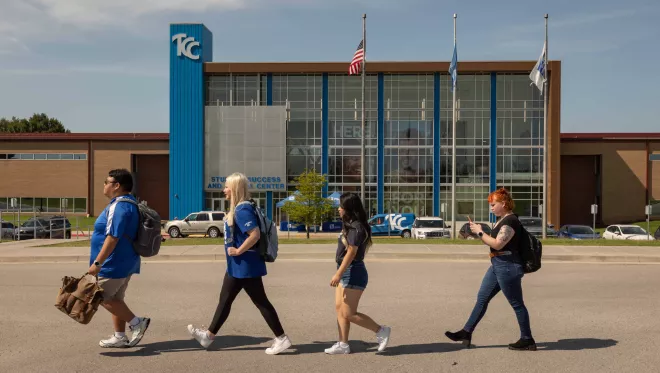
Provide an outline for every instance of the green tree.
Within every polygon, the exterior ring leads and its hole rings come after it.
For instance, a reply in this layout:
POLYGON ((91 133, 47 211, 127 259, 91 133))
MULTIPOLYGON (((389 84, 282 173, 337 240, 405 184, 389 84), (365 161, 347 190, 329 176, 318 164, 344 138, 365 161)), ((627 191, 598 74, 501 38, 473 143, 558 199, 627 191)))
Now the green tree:
POLYGON ((315 170, 307 170, 293 180, 298 184, 297 193, 293 201, 289 201, 284 205, 282 209, 288 216, 290 221, 294 221, 302 223, 306 226, 307 239, 310 239, 310 226, 315 223, 321 223, 323 219, 333 213, 334 208, 332 201, 326 198, 322 197, 322 188, 327 182, 325 176, 316 172, 315 170))
POLYGON ((63 124, 58 120, 54 118, 49 118, 45 113, 31 115, 29 119, 13 117, 10 119, 0 118, 0 133, 70 133, 71 131, 65 128, 63 124))

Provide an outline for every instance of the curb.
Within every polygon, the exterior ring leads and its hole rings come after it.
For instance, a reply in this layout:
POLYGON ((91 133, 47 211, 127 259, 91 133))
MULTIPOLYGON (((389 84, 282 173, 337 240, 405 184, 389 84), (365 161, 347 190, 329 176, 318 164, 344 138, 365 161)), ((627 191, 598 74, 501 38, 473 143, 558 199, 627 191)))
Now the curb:
MULTIPOLYGON (((548 262, 579 263, 628 263, 651 264, 660 264, 660 256, 618 255, 567 255, 548 254, 543 256, 543 260, 548 262)), ((486 261, 488 256, 483 254, 455 253, 370 253, 369 260, 378 261, 486 261)), ((90 260, 88 255, 72 255, 68 256, 30 256, 0 257, 0 264, 17 263, 86 263, 90 260)), ((225 261, 227 257, 223 254, 177 255, 161 254, 152 258, 142 258, 143 262, 201 261, 205 262, 214 261, 225 261)), ((326 252, 288 253, 283 252, 278 255, 278 260, 301 260, 324 261, 333 261, 332 257, 326 252)))

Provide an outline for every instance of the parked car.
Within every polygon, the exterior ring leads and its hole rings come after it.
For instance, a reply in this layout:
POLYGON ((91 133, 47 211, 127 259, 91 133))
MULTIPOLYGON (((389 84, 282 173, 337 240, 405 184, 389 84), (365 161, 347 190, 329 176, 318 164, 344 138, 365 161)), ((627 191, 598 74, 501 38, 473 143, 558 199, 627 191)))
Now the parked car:
POLYGON ((412 238, 416 239, 437 238, 450 238, 450 232, 443 219, 438 217, 418 217, 413 221, 411 232, 412 238))
MULTIPOLYGON (((469 223, 464 223, 460 230, 459 229, 458 238, 471 240, 473 239, 477 239, 478 235, 474 233, 471 232, 470 228, 469 223)), ((484 234, 489 235, 490 235, 492 230, 489 224, 483 223, 478 223, 482 228, 484 234)))
POLYGON ((660 240, 660 225, 657 230, 656 230, 654 234, 654 238, 657 240, 660 240))
MULTIPOLYGON (((538 238, 542 236, 542 219, 537 217, 532 217, 526 216, 528 217, 518 217, 521 223, 529 233, 538 238)), ((557 233, 554 228, 554 225, 547 223, 546 236, 550 238, 553 237, 557 237, 557 233)))
POLYGON ((14 237, 14 231, 15 227, 12 222, 2 221, 1 223, 0 232, 0 236, 4 239, 13 239, 14 237))
POLYGON ((560 228, 558 233, 558 237, 572 239, 576 240, 587 239, 599 239, 601 238, 600 234, 594 231, 591 227, 583 225, 565 225, 560 228))
POLYGON ((636 225, 609 225, 603 234, 603 239, 624 240, 654 240, 654 237, 649 234, 642 228, 636 225))
POLYGON ((60 239, 62 238, 71 239, 71 225, 68 219, 63 216, 40 216, 36 218, 30 218, 14 230, 14 239, 18 240, 38 238, 41 239, 60 239))
POLYGON ((416 216, 412 213, 404 213, 402 214, 378 214, 373 216, 368 222, 371 227, 373 236, 399 235, 404 238, 410 238, 412 235, 412 225, 416 216))
POLYGON ((225 213, 220 211, 202 211, 200 212, 192 213, 182 220, 172 220, 166 223, 164 229, 167 231, 171 238, 185 237, 191 234, 204 234, 212 238, 216 238, 221 237, 224 233, 224 221, 225 213))

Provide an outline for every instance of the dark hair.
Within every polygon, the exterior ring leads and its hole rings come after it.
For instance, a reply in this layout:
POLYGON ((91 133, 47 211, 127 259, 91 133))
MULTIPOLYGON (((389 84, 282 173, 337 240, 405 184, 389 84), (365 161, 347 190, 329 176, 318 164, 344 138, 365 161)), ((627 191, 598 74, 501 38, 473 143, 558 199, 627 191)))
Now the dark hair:
POLYGON ((344 210, 344 214, 342 218, 342 232, 345 238, 346 237, 350 228, 350 223, 358 221, 361 224, 367 233, 367 248, 371 246, 372 242, 371 237, 372 237, 371 228, 367 221, 367 214, 360 198, 357 194, 350 192, 340 195, 340 207, 344 210))
POLYGON ((115 181, 121 186, 122 190, 128 193, 132 192, 133 188, 133 178, 130 172, 126 169, 114 169, 109 172, 108 176, 114 178, 115 181))

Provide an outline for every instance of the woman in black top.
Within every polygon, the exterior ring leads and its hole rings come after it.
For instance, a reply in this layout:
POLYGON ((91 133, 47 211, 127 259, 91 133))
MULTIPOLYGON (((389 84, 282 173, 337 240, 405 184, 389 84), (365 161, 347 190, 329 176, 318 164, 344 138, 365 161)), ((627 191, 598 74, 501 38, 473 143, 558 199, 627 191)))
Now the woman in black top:
POLYGON ((335 296, 335 301, 339 334, 339 341, 324 352, 328 354, 350 354, 350 349, 348 342, 350 323, 354 323, 360 326, 373 331, 379 344, 378 351, 383 351, 389 342, 390 328, 378 324, 370 317, 357 311, 360 298, 368 283, 368 274, 363 260, 365 255, 372 243, 371 238, 371 229, 367 222, 367 216, 359 197, 353 193, 345 193, 340 198, 339 213, 342 219, 342 231, 339 237, 336 255, 337 270, 330 283, 331 287, 336 287, 335 296))
POLYGON ((508 191, 503 188, 490 194, 488 200, 491 210, 499 219, 489 236, 483 233, 481 226, 470 221, 470 227, 473 233, 478 234, 484 244, 490 247, 491 266, 485 274, 477 297, 477 301, 469 318, 463 329, 454 333, 446 331, 445 335, 453 341, 460 341, 469 348, 471 343, 472 333, 484 315, 491 300, 501 289, 515 312, 521 333, 520 339, 515 343, 508 345, 511 350, 525 350, 536 351, 536 345, 532 336, 528 312, 523 300, 521 280, 524 274, 518 249, 519 241, 522 236, 522 226, 516 215, 512 211, 514 207, 514 203, 508 191))

